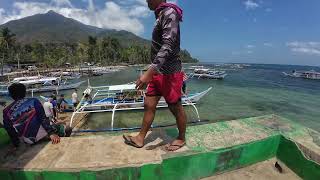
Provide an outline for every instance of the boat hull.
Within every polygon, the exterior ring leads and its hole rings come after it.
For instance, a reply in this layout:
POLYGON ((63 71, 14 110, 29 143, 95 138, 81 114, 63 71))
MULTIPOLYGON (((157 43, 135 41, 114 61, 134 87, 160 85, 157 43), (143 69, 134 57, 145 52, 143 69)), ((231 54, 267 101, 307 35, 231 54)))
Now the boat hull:
MULTIPOLYGON (((71 84, 56 86, 48 86, 40 87, 36 89, 27 89, 28 94, 29 93, 33 93, 46 92, 57 91, 68 90, 77 88, 86 81, 82 81, 80 82, 71 84)), ((0 96, 5 96, 9 94, 7 90, 4 90, 0 91, 0 96)))
MULTIPOLYGON (((144 103, 143 99, 141 99, 137 101, 132 100, 120 101, 116 101, 115 98, 108 98, 100 100, 96 100, 90 103, 91 102, 86 101, 82 101, 78 110, 78 112, 111 112, 114 110, 118 111, 129 110, 140 110, 144 109, 144 103)), ((213 88, 208 88, 208 89, 204 91, 199 93, 191 94, 187 96, 182 97, 181 101, 183 106, 194 105, 213 88)), ((157 108, 164 108, 168 107, 168 105, 163 98, 161 98, 157 106, 157 108)), ((67 109, 64 111, 73 111, 73 105, 71 100, 67 98, 67 109)), ((43 100, 47 100, 47 98, 42 96, 40 96, 43 100)))

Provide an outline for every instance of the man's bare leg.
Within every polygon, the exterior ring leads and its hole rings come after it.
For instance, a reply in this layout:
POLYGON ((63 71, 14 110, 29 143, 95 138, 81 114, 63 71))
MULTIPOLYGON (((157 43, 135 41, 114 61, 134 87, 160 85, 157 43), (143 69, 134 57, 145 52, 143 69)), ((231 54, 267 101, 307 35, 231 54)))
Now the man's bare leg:
POLYGON ((176 118, 177 126, 179 131, 179 135, 168 147, 167 145, 167 150, 172 151, 174 151, 181 148, 185 143, 186 122, 186 115, 182 105, 180 101, 178 103, 174 104, 170 104, 169 107, 170 110, 175 117, 176 118))
POLYGON ((137 146, 142 147, 144 144, 144 140, 147 134, 154 119, 157 104, 161 97, 159 96, 147 96, 145 97, 144 108, 144 116, 142 126, 140 131, 138 135, 133 137, 130 137, 131 141, 133 141, 137 146))

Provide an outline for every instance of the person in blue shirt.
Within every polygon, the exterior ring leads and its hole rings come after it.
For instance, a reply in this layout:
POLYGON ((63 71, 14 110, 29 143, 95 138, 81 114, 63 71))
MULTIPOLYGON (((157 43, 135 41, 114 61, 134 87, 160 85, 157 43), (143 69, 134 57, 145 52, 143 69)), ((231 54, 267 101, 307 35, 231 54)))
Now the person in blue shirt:
POLYGON ((14 147, 9 151, 13 152, 19 145, 22 142, 29 144, 34 144, 43 139, 48 137, 54 145, 60 142, 60 136, 70 136, 72 130, 68 126, 51 124, 47 118, 44 111, 43 107, 41 103, 38 99, 34 98, 26 98, 26 87, 22 84, 18 83, 14 83, 8 87, 9 94, 14 101, 3 110, 3 123, 4 127, 8 134, 14 147))

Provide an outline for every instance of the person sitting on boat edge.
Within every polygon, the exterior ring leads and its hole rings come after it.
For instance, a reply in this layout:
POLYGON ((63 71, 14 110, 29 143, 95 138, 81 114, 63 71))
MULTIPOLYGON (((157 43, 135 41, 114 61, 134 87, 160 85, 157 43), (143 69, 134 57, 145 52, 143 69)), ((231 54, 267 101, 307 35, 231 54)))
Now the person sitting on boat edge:
POLYGON ((84 97, 86 102, 88 102, 88 104, 92 104, 93 101, 91 95, 89 94, 85 94, 85 96, 84 97))
POLYGON ((72 101, 74 108, 74 110, 75 112, 78 105, 79 101, 77 93, 77 89, 74 89, 74 92, 72 94, 72 101))
POLYGON ((53 115, 54 119, 58 119, 58 109, 57 102, 57 98, 56 94, 54 94, 51 96, 52 100, 51 102, 53 106, 53 115))
POLYGON ((41 140, 49 137, 53 144, 56 144, 60 142, 60 136, 70 136, 72 131, 69 127, 61 125, 51 125, 49 120, 46 117, 43 107, 41 103, 38 99, 34 98, 26 98, 26 88, 23 84, 19 83, 14 83, 8 87, 9 94, 14 101, 8 106, 3 110, 3 123, 4 127, 8 134, 14 147, 10 149, 7 155, 14 152, 21 142, 28 144, 34 144, 41 140))
POLYGON ((65 94, 61 94, 57 102, 57 107, 60 113, 64 112, 64 111, 67 107, 68 102, 65 100, 64 95, 65 94))
POLYGON ((182 21, 182 10, 176 4, 166 3, 166 0, 147 0, 149 9, 155 12, 156 20, 152 36, 151 55, 152 64, 150 65, 148 69, 136 82, 136 89, 142 89, 146 84, 147 86, 146 95, 144 103, 144 116, 141 130, 137 136, 123 136, 126 144, 139 148, 144 147, 144 140, 149 130, 154 119, 156 107, 162 95, 165 99, 171 112, 175 116, 179 132, 178 137, 172 142, 166 146, 166 150, 171 151, 175 151, 183 147, 186 143, 185 139, 186 123, 186 115, 182 106, 181 100, 182 94, 183 75, 181 71, 182 69, 182 64, 179 56, 180 50, 180 21, 182 21))

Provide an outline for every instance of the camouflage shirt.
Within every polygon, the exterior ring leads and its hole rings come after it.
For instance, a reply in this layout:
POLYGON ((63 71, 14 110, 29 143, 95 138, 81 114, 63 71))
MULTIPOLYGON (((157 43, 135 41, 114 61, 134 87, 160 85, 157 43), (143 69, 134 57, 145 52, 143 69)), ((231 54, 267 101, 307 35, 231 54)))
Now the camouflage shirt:
POLYGON ((179 15, 174 8, 167 7, 161 10, 156 21, 152 36, 152 40, 151 55, 152 62, 151 67, 153 68, 158 72, 162 74, 172 74, 181 71, 182 66, 181 61, 179 57, 180 49, 180 24, 179 26, 180 19, 179 15))

